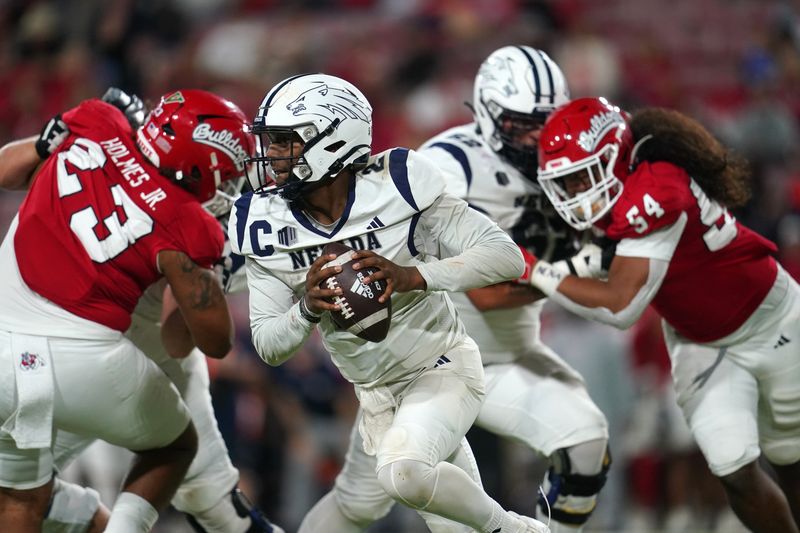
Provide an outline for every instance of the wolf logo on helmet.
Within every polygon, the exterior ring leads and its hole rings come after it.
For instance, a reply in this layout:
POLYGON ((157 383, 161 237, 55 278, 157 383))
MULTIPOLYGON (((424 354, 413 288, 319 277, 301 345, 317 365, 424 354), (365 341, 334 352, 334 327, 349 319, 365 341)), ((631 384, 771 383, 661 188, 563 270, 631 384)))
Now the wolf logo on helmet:
POLYGON ((501 93, 508 97, 518 94, 519 90, 516 85, 512 61, 507 57, 499 57, 493 61, 489 59, 479 68, 478 76, 482 76, 486 82, 495 82, 501 93))
POLYGON ((371 116, 371 109, 358 100, 357 96, 345 88, 332 87, 326 83, 322 83, 305 91, 286 106, 295 117, 305 114, 315 114, 326 119, 330 114, 341 115, 343 119, 350 118, 370 122, 371 116), (313 91, 322 96, 327 96, 330 91, 339 100, 335 103, 315 102, 310 98, 311 110, 306 105, 306 94, 313 91), (322 107, 318 112, 313 106, 322 107))

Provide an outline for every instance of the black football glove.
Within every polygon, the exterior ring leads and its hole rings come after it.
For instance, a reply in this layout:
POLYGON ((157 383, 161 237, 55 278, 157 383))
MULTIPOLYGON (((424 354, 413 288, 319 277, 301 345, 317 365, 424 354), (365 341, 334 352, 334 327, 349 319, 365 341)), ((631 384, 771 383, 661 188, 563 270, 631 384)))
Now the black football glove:
POLYGON ((115 106, 122 111, 133 129, 136 130, 141 127, 144 122, 145 116, 145 109, 142 100, 137 96, 133 94, 130 95, 118 88, 110 86, 101 98, 101 100, 115 106))
POLYGON ((68 136, 70 132, 69 128, 63 120, 60 113, 50 119, 45 125, 35 143, 35 148, 39 156, 42 160, 46 159, 55 152, 68 136))
POLYGON ((607 237, 602 237, 595 242, 602 248, 601 263, 602 269, 607 272, 615 255, 618 242, 607 237))

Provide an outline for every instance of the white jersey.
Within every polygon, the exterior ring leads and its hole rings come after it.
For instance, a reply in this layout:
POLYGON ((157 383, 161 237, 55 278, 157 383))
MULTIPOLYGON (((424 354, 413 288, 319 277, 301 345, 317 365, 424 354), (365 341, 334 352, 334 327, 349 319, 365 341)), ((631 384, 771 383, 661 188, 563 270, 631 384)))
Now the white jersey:
POLYGON ((458 291, 488 285, 519 276, 523 267, 521 255, 512 241, 491 220, 469 208, 465 202, 445 193, 440 172, 431 162, 411 150, 397 148, 372 157, 368 166, 351 180, 346 208, 340 220, 329 226, 319 225, 293 204, 276 194, 247 194, 237 201, 231 214, 228 231, 234 252, 245 256, 250 298, 250 313, 253 342, 259 354, 270 364, 281 364, 301 346, 314 327, 300 315, 296 301, 304 295, 306 274, 326 243, 340 241, 353 248, 371 250, 400 265, 417 267, 427 283, 427 290, 393 294, 391 326, 386 340, 374 344, 337 329, 327 312, 319 324, 324 344, 344 377, 362 387, 392 383, 416 373, 421 368, 434 365, 438 357, 462 342, 466 333, 445 290, 458 291))
MULTIPOLYGON (((509 234, 516 243, 527 248, 539 258, 550 261, 561 259, 577 251, 579 236, 558 216, 535 181, 527 178, 485 144, 476 130, 475 124, 468 124, 449 129, 430 139, 420 148, 420 152, 433 161, 443 172, 448 192, 465 200, 472 208, 487 215, 509 234)), ((484 364, 509 362, 538 352, 540 323, 539 317, 543 301, 521 307, 482 312, 473 305, 465 294, 453 294, 452 298, 467 329, 480 347, 484 364)))

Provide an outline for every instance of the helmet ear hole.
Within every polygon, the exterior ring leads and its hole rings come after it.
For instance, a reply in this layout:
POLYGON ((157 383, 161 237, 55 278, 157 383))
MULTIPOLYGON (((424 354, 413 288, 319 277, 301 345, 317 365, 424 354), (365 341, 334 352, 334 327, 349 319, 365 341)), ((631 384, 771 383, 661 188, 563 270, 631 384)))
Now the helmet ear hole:
POLYGON ((335 143, 333 143, 325 147, 326 152, 334 153, 338 152, 346 143, 342 140, 335 143))

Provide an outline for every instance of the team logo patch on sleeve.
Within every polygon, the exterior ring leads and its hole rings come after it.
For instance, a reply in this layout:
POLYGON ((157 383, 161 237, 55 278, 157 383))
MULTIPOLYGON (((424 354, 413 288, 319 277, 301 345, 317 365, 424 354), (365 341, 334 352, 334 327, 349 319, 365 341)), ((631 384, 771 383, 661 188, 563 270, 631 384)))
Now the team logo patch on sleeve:
POLYGON ((21 370, 26 371, 31 371, 41 367, 45 366, 45 362, 39 355, 34 353, 30 353, 26 351, 20 354, 20 366, 21 370))

